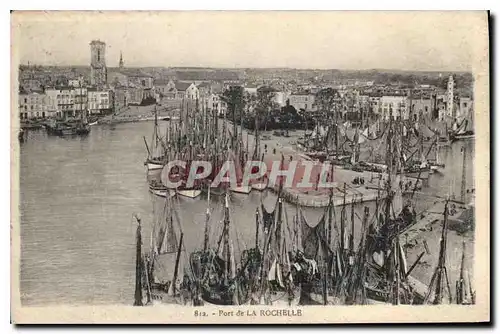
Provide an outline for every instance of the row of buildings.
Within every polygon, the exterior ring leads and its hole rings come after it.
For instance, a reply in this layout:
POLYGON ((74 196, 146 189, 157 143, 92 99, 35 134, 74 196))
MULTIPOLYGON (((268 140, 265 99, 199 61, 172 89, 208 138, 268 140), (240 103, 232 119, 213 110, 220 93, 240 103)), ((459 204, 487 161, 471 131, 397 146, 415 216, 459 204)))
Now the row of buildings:
MULTIPOLYGON (((19 110, 21 119, 76 116, 84 110, 89 114, 105 114, 118 111, 130 105, 158 104, 179 105, 183 99, 199 100, 210 109, 223 113, 227 107, 221 98, 222 93, 228 86, 241 85, 247 95, 257 95, 258 84, 242 84, 236 77, 229 80, 214 80, 202 77, 198 80, 155 79, 152 75, 140 71, 125 68, 121 53, 118 69, 108 70, 106 63, 106 44, 101 41, 91 41, 90 46, 90 78, 74 77, 78 72, 70 70, 69 74, 74 76, 63 85, 57 84, 60 80, 56 79, 56 85, 45 87, 53 78, 27 76, 22 73, 19 98, 19 110)), ((433 87, 426 85, 409 90, 390 86, 375 86, 372 82, 361 85, 338 85, 334 87, 341 96, 336 108, 345 119, 349 113, 365 113, 379 116, 385 119, 390 117, 407 119, 411 117, 418 119, 423 116, 442 119, 446 117, 461 118, 472 111, 473 103, 471 97, 454 95, 454 79, 450 76, 447 91, 439 91, 433 87)), ((296 86, 293 91, 286 82, 278 81, 269 84, 275 91, 273 101, 277 107, 292 106, 297 110, 305 113, 318 111, 315 94, 322 88, 314 85, 296 86)))
POLYGON ((53 118, 76 117, 85 111, 89 114, 103 114, 111 112, 113 105, 113 91, 105 89, 99 89, 96 87, 86 87, 79 84, 78 86, 71 86, 51 87, 47 88, 42 91, 33 90, 28 92, 22 90, 18 96, 18 106, 21 120, 37 118, 53 118))
MULTIPOLYGON (((397 118, 418 120, 422 117, 443 120, 447 117, 453 119, 457 118, 461 119, 473 112, 473 99, 469 96, 459 96, 454 93, 454 84, 453 77, 449 77, 448 86, 446 91, 440 91, 432 87, 427 86, 416 89, 400 89, 388 87, 382 87, 376 90, 372 88, 364 89, 337 87, 337 89, 340 94, 340 100, 337 107, 344 117, 350 112, 359 112, 360 109, 364 112, 379 116, 388 121, 389 117, 397 118)), ((316 100, 316 96, 313 92, 300 92, 287 94, 285 98, 296 110, 300 110, 304 112, 314 112, 318 110, 316 100)))

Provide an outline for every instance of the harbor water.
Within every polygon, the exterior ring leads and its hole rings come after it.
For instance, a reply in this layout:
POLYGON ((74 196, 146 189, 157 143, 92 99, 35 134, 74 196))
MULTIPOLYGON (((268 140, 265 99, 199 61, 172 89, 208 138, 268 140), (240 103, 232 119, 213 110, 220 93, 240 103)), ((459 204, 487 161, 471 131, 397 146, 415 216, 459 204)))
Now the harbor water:
MULTIPOLYGON (((133 214, 139 214, 143 222, 144 247, 148 248, 150 228, 165 204, 162 200, 150 194, 146 180, 147 173, 143 164, 146 154, 143 137, 149 138, 153 127, 152 121, 94 126, 87 137, 64 138, 48 136, 44 130, 28 131, 20 152, 20 211, 21 239, 20 288, 22 305, 69 304, 73 305, 104 304, 132 305, 133 300, 135 273, 135 236, 136 224, 133 214)), ((432 204, 436 198, 427 195, 446 196, 450 193, 460 199, 463 159, 461 148, 466 145, 466 190, 474 188, 473 171, 474 141, 463 141, 440 149, 440 158, 446 166, 442 172, 432 174, 424 193, 417 196, 417 212, 432 204)), ((231 218, 236 236, 235 249, 242 249, 254 243, 255 229, 255 211, 262 201, 270 211, 277 200, 274 194, 254 192, 249 195, 231 194, 231 218)), ((204 196, 197 199, 175 199, 175 208, 180 216, 187 253, 202 245, 207 200, 204 196)), ((461 244, 464 239, 472 245, 473 231, 462 236, 450 230, 448 250, 451 255, 451 282, 455 282, 461 254, 461 244)), ((218 219, 221 215, 222 199, 213 196, 211 201, 213 233, 217 230, 218 219)), ((310 225, 315 225, 323 214, 324 209, 303 208, 310 225)), ((359 232, 363 207, 356 207, 355 229, 359 232)), ((289 222, 295 213, 295 206, 285 205, 289 222)), ((266 142, 271 149, 276 143, 271 140, 266 142)), ((367 204, 374 212, 374 203, 367 204)), ((438 258, 435 252, 427 256, 438 258)), ((470 253, 474 246, 468 246, 470 253)))

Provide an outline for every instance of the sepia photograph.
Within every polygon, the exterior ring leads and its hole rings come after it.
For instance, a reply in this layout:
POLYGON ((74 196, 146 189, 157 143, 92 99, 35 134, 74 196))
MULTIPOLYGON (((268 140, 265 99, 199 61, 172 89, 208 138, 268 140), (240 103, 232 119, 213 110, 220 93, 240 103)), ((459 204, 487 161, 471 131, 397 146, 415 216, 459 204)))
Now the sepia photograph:
POLYGON ((490 146, 489 13, 485 11, 247 11, 81 11, 12 11, 11 16, 11 310, 13 323, 363 323, 488 322, 490 318, 490 146))

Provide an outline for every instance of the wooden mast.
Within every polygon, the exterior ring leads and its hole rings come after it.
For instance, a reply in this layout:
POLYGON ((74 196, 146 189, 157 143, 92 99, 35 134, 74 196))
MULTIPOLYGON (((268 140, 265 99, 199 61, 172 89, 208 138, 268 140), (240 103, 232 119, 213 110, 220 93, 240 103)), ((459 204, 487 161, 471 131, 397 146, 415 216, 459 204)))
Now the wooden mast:
POLYGON ((204 234, 204 245, 203 250, 204 248, 204 253, 208 250, 209 236, 209 230, 210 210, 210 184, 208 187, 207 210, 206 211, 206 216, 204 234))
POLYGON ((466 202, 465 193, 466 195, 466 162, 467 164, 466 155, 466 146, 463 146, 461 150, 461 151, 463 155, 462 172, 461 185, 461 194, 460 192, 461 198, 461 202, 464 203, 466 202))
POLYGON ((344 261, 345 241, 345 225, 346 211, 345 213, 346 207, 346 184, 344 181, 343 194, 343 204, 341 214, 341 225, 340 232, 341 236, 340 244, 341 252, 341 256, 342 262, 344 261))
POLYGON ((255 233, 255 248, 258 249, 259 247, 259 212, 257 207, 255 215, 256 230, 255 233))
POLYGON ((446 250, 447 242, 448 220, 448 199, 445 204, 444 213, 444 217, 442 233, 440 243, 440 248, 438 264, 434 272, 429 285, 429 289, 427 294, 424 300, 424 304, 428 303, 434 289, 434 300, 431 302, 434 304, 441 304, 443 300, 444 285, 446 282, 446 287, 448 295, 448 300, 450 304, 452 299, 449 283, 447 270, 446 265, 446 250))
POLYGON ((142 247, 141 224, 141 219, 136 216, 136 219, 138 224, 136 234, 136 276, 135 291, 135 295, 134 306, 143 306, 142 285, 142 247))
POLYGON ((183 236, 184 235, 183 232, 181 232, 180 237, 178 248, 176 256, 176 259, 174 272, 173 279, 171 283, 172 289, 172 295, 174 295, 175 297, 176 291, 176 284, 178 276, 179 266, 180 258, 182 250, 183 236))

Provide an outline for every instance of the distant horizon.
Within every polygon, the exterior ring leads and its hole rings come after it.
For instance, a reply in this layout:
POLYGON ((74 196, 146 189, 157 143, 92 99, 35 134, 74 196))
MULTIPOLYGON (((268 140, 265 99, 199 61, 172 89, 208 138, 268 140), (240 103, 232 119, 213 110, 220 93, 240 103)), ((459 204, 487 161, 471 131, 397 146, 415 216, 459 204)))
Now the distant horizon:
POLYGON ((472 70, 475 51, 474 44, 484 31, 478 28, 487 16, 486 12, 419 11, 407 12, 380 11, 368 12, 302 11, 291 12, 277 11, 195 11, 129 12, 83 12, 48 11, 44 12, 12 12, 14 59, 23 64, 31 63, 43 66, 88 66, 90 62, 90 42, 97 39, 106 43, 105 57, 108 67, 117 67, 121 53, 126 67, 165 67, 243 69, 264 69, 287 68, 301 70, 353 70, 392 69, 396 71, 435 72, 466 72, 472 70))
MULTIPOLYGON (((164 66, 156 65, 134 66, 129 66, 125 65, 123 69, 131 68, 133 69, 150 68, 179 69, 188 69, 211 70, 285 70, 317 71, 339 71, 352 72, 356 71, 363 72, 375 71, 382 72, 412 72, 453 73, 472 73, 472 70, 414 70, 390 68, 377 68, 357 69, 349 68, 345 69, 335 68, 308 68, 286 67, 222 67, 200 66, 164 66)), ((78 65, 74 64, 70 65, 54 65, 34 63, 23 63, 18 66, 23 66, 58 67, 62 68, 67 67, 86 67, 90 68, 90 64, 86 65, 78 65)), ((119 66, 110 66, 106 65, 107 68, 119 68, 119 66)))

